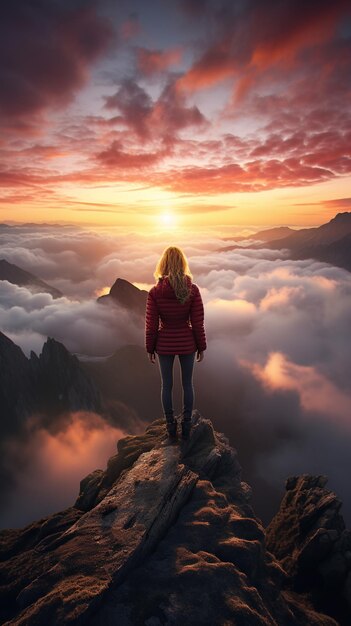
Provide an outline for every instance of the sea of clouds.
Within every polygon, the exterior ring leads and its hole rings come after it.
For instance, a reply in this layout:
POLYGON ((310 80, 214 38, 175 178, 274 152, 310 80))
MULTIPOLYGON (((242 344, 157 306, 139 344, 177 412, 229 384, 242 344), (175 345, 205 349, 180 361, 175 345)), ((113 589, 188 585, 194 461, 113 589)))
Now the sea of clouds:
MULTIPOLYGON (((311 259, 291 261, 287 250, 254 249, 249 247, 224 250, 231 242, 209 233, 177 237, 169 233, 149 237, 115 230, 92 230, 67 226, 26 225, 0 229, 0 257, 32 273, 63 292, 63 297, 54 300, 50 294, 35 294, 26 288, 0 280, 0 329, 29 355, 31 350, 39 354, 48 335, 60 341, 72 352, 85 358, 104 357, 126 344, 144 345, 144 322, 118 307, 103 307, 95 299, 120 276, 145 289, 152 287, 154 266, 166 245, 180 245, 187 255, 194 280, 200 286, 205 308, 205 323, 208 345, 203 362, 195 365, 195 405, 205 417, 211 418, 216 429, 225 433, 238 451, 244 477, 254 488, 254 501, 264 521, 268 521, 284 490, 286 476, 306 472, 326 474, 329 478, 328 486, 342 498, 345 520, 351 522, 351 504, 348 487, 350 464, 351 423, 350 418, 351 385, 349 373, 351 369, 351 272, 311 259)), ((78 482, 89 471, 106 466, 107 457, 114 453, 116 441, 127 433, 122 428, 107 426, 99 416, 89 419, 76 412, 54 436, 32 426, 30 434, 19 442, 9 441, 2 469, 12 490, 0 522, 2 526, 19 526, 37 517, 71 505, 78 494, 78 482), (19 505, 32 486, 40 484, 41 497, 26 516, 19 505), (43 480, 43 467, 49 455, 51 459, 50 472, 43 480)))

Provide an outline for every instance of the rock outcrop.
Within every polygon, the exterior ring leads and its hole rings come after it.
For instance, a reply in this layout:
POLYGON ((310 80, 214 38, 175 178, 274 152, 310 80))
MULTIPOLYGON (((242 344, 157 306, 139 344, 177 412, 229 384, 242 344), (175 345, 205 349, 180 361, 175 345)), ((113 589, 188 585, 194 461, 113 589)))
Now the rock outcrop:
POLYGON ((122 307, 141 316, 145 315, 147 295, 149 293, 145 290, 141 290, 127 280, 118 277, 110 290, 109 294, 104 295, 97 298, 97 302, 105 304, 110 303, 117 304, 122 307))
POLYGON ((125 437, 117 442, 117 454, 109 459, 106 470, 95 470, 81 481, 79 497, 72 507, 34 523, 21 530, 5 530, 0 533, 0 589, 1 623, 7 626, 73 624, 135 626, 183 625, 188 626, 236 624, 242 626, 337 626, 338 621, 315 610, 308 594, 301 594, 289 587, 289 575, 266 545, 265 530, 250 505, 251 489, 243 480, 236 452, 223 434, 214 431, 211 421, 194 411, 192 417, 193 427, 189 440, 172 443, 166 438, 163 418, 153 421, 142 435, 125 437))
POLYGON ((351 624, 351 531, 347 530, 340 510, 342 503, 333 492, 325 488, 327 476, 318 476, 302 475, 289 478, 286 482, 286 492, 279 510, 266 529, 267 547, 276 557, 290 578, 291 588, 301 593, 308 592, 312 598, 314 605, 320 609, 330 612, 343 624, 351 624))

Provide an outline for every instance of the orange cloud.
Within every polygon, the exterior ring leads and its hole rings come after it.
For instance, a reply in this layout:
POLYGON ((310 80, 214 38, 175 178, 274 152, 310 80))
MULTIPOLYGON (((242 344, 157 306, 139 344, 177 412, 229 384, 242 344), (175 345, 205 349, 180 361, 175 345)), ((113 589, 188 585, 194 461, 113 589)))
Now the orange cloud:
POLYGON ((235 65, 234 60, 229 57, 225 49, 218 51, 217 48, 208 50, 201 59, 193 65, 193 67, 180 78, 178 80, 176 84, 178 90, 184 90, 193 91, 210 87, 235 75, 235 65))
POLYGON ((83 477, 98 468, 105 469, 109 458, 116 453, 116 445, 119 439, 126 436, 125 432, 108 424, 97 414, 84 411, 77 411, 66 415, 64 423, 62 419, 56 424, 52 424, 53 433, 37 425, 35 417, 29 417, 26 424, 26 441, 9 440, 6 445, 7 466, 16 479, 6 510, 2 510, 1 521, 3 526, 22 526, 38 517, 58 511, 72 505, 78 496, 80 483, 83 477))

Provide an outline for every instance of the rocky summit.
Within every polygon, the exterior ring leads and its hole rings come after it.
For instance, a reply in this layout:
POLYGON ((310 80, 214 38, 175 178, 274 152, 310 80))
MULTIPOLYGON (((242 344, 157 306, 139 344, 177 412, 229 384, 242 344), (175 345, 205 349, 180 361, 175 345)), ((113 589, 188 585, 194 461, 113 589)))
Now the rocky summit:
MULTIPOLYGON (((167 437, 163 419, 154 420, 141 435, 126 437, 118 441, 116 454, 109 459, 105 470, 97 469, 81 481, 79 495, 73 506, 19 529, 9 529, 0 532, 0 624, 47 626, 70 624, 87 624, 93 626, 228 625, 245 626, 337 626, 340 622, 314 606, 315 597, 306 585, 301 591, 296 583, 297 570, 293 562, 297 544, 302 555, 304 538, 319 518, 325 520, 325 533, 333 533, 333 520, 342 533, 340 518, 327 513, 335 504, 318 482, 314 485, 305 483, 305 497, 298 497, 299 478, 290 479, 287 502, 270 526, 269 538, 250 504, 251 489, 242 479, 242 470, 235 450, 224 435, 215 431, 211 421, 194 410, 190 439, 172 443, 167 437), (288 524, 288 515, 292 515, 295 523, 288 524)), ((305 554, 304 563, 313 569, 314 542, 305 554)))

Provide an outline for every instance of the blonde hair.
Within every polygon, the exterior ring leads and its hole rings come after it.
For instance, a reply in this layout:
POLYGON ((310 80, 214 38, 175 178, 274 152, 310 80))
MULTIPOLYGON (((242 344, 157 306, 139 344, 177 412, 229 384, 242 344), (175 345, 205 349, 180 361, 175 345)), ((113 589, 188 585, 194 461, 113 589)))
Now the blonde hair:
POLYGON ((164 250, 156 266, 154 274, 155 279, 158 280, 167 276, 175 292, 177 298, 183 305, 190 295, 190 290, 188 285, 187 276, 193 278, 189 268, 188 262, 184 253, 180 247, 170 246, 164 250))

